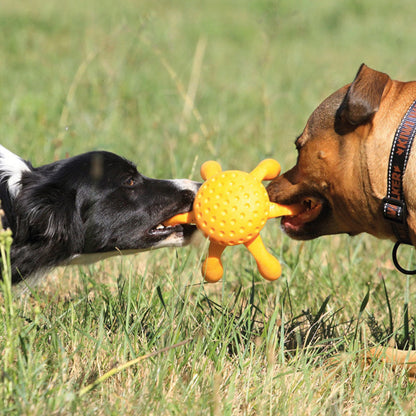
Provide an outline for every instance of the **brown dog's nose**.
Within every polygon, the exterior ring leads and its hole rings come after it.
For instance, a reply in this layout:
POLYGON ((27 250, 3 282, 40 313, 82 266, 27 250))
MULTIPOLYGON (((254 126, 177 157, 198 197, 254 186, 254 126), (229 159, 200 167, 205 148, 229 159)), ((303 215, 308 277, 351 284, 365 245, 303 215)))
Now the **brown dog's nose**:
POLYGON ((281 178, 278 178, 269 183, 269 184, 266 189, 268 193, 270 201, 275 203, 278 202, 279 184, 279 179, 281 178))
POLYGON ((300 183, 299 178, 299 172, 296 166, 281 175, 272 180, 266 188, 271 202, 283 204, 287 203, 287 199, 295 192, 295 190, 299 191, 299 187, 300 183))

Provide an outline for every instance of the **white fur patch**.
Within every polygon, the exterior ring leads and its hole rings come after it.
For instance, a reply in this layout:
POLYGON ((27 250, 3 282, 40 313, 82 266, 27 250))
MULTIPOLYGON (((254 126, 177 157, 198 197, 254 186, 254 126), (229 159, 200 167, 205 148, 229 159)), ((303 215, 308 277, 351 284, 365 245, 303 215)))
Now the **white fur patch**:
POLYGON ((10 195, 13 197, 16 197, 20 190, 20 182, 23 172, 31 170, 24 160, 4 147, 0 145, 0 181, 4 181, 7 180, 10 195))
POLYGON ((186 179, 175 179, 173 180, 169 180, 180 190, 189 190, 194 192, 195 193, 199 190, 199 186, 198 182, 186 179))

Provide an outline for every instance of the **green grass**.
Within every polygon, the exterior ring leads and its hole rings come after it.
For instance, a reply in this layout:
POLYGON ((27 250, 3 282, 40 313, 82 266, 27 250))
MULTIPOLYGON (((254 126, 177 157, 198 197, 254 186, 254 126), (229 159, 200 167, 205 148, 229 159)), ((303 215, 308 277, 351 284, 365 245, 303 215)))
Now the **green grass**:
MULTIPOLYGON (((46 282, 24 298, 10 299, 7 281, 2 285, 0 340, 0 410, 5 414, 95 414, 191 415, 410 414, 415 405, 415 389, 402 372, 395 373, 375 362, 370 369, 362 368, 360 354, 373 343, 389 337, 390 328, 387 291, 397 340, 403 340, 406 305, 411 318, 415 312, 414 282, 394 271, 390 256, 391 244, 365 236, 335 236, 304 243, 291 241, 280 232, 277 221, 270 221, 263 233, 264 241, 283 263, 283 276, 272 284, 259 277, 253 260, 242 247, 230 248, 224 252, 225 276, 219 284, 203 285, 199 271, 205 245, 175 250, 167 249, 104 262, 83 268, 62 268, 50 273, 46 282), (82 395, 83 389, 112 370, 116 373, 82 395), (336 353, 341 354, 333 367, 328 359, 336 353), (135 365, 118 368, 142 357, 135 365)), ((227 169, 252 170, 263 157, 275 157, 287 170, 295 161, 294 139, 317 104, 334 90, 351 81, 362 61, 399 79, 416 79, 414 49, 416 4, 409 0, 394 4, 388 0, 366 1, 215 0, 202 2, 170 1, 41 1, 21 2, 3 0, 0 6, 0 143, 37 165, 93 149, 111 150, 134 160, 144 174, 156 177, 185 177, 199 180, 199 165, 207 159, 216 159, 227 169), (195 92, 194 108, 185 108, 184 94, 195 92)))

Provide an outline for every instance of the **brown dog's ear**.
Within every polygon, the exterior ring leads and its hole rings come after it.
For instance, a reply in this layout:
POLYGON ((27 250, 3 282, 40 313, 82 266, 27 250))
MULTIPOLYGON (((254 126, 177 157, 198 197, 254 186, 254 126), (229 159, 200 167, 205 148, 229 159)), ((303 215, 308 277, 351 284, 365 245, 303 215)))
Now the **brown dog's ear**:
POLYGON ((348 89, 347 93, 344 98, 342 103, 337 112, 336 121, 336 130, 352 130, 356 127, 370 121, 371 118, 378 109, 385 86, 390 78, 387 74, 376 71, 362 64, 359 69, 355 78, 348 89))

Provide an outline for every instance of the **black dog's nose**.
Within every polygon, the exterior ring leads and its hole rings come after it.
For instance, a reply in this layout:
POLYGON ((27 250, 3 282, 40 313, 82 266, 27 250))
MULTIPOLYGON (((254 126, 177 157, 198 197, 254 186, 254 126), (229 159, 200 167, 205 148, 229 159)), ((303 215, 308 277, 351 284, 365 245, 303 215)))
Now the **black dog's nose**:
POLYGON ((184 190, 182 191, 181 192, 181 196, 182 204, 185 206, 189 206, 189 210, 192 210, 193 203, 195 198, 195 192, 194 192, 191 190, 184 190))

